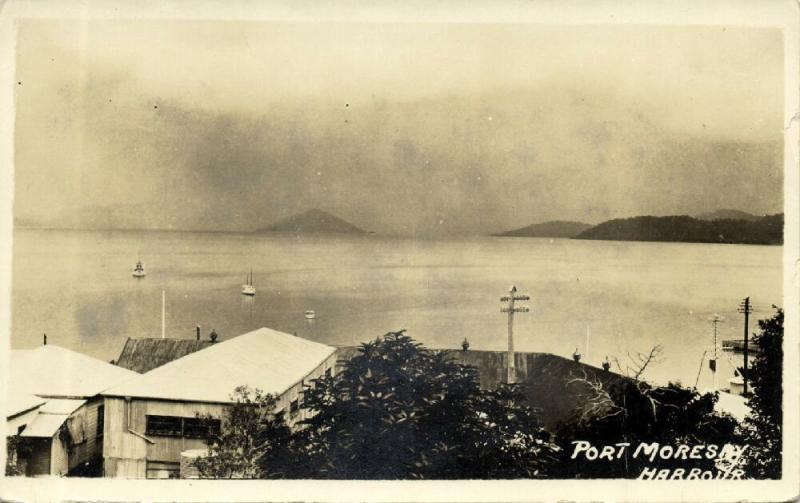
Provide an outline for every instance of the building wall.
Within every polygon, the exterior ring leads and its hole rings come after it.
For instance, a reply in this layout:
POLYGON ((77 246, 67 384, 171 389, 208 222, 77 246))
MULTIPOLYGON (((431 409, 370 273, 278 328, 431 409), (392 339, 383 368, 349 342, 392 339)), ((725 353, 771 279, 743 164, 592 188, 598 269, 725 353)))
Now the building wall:
MULTIPOLYGON (((227 405, 220 404, 142 399, 132 398, 127 404, 124 398, 106 397, 104 401, 105 405, 105 424, 103 440, 104 475, 108 477, 133 478, 160 477, 173 468, 179 471, 181 452, 194 449, 204 449, 206 445, 204 440, 171 436, 146 435, 146 415, 153 415, 194 418, 199 415, 222 419, 227 405), (131 434, 128 428, 136 432, 131 434)), ((300 405, 303 387, 309 385, 310 381, 323 375, 329 369, 334 373, 337 355, 334 354, 278 398, 277 409, 286 411, 286 419, 291 425, 305 418, 307 413, 301 409, 296 414, 289 414, 290 404, 296 399, 300 405)))
POLYGON ((102 456, 102 439, 104 432, 98 430, 98 411, 104 402, 102 398, 96 397, 83 405, 71 414, 66 423, 72 439, 72 445, 69 450, 68 463, 68 470, 73 470, 87 463, 97 462, 102 456))
POLYGON ((31 449, 29 457, 26 460, 26 468, 25 475, 29 477, 35 476, 50 475, 51 445, 51 438, 29 438, 25 440, 29 443, 31 449))
POLYGON ((20 428, 24 428, 28 424, 38 415, 38 407, 31 410, 19 414, 7 419, 5 433, 9 436, 16 434, 20 428))
POLYGON ((67 446, 62 441, 58 431, 52 438, 50 442, 50 467, 49 474, 57 476, 66 476, 69 468, 69 458, 67 446))
POLYGON ((285 411, 285 417, 289 426, 293 425, 302 420, 306 419, 309 412, 301 408, 294 414, 290 413, 290 407, 292 402, 297 400, 298 405, 302 405, 302 395, 303 389, 311 385, 313 380, 323 376, 328 369, 334 375, 337 371, 337 361, 340 355, 336 352, 317 367, 304 378, 293 386, 278 398, 277 409, 285 411))

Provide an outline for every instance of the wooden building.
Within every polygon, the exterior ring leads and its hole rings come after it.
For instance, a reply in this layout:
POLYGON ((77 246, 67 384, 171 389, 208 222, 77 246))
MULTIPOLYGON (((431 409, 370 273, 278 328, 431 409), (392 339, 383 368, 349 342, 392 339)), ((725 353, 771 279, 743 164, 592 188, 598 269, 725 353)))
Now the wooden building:
POLYGON ((70 350, 52 345, 44 345, 34 349, 11 351, 8 387, 10 399, 6 415, 6 435, 18 447, 8 458, 23 475, 29 476, 81 474, 88 475, 101 474, 95 461, 102 455, 102 440, 104 416, 96 401, 88 401, 103 389, 117 384, 138 374, 70 350))
POLYGON ((179 476, 181 455, 184 451, 204 448, 208 425, 207 419, 216 420, 216 427, 223 428, 224 411, 234 402, 232 395, 236 387, 244 385, 278 396, 278 410, 284 409, 291 424, 304 418, 305 410, 300 408, 303 387, 313 379, 335 371, 336 348, 265 328, 261 329, 215 344, 172 361, 101 393, 92 403, 102 406, 105 414, 102 451, 105 476, 128 478, 173 478, 179 476))

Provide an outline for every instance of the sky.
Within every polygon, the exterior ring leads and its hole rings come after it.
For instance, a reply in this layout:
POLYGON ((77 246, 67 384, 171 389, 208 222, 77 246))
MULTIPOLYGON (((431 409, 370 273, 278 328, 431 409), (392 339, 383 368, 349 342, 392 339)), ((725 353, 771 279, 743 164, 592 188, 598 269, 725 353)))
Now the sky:
POLYGON ((19 222, 43 226, 225 230, 253 230, 314 207, 329 211, 362 228, 388 234, 432 237, 497 232, 553 219, 595 222, 638 215, 695 214, 727 207, 762 214, 782 211, 783 43, 778 29, 723 26, 552 25, 526 24, 182 21, 27 21, 20 22, 17 42, 14 213, 19 222))

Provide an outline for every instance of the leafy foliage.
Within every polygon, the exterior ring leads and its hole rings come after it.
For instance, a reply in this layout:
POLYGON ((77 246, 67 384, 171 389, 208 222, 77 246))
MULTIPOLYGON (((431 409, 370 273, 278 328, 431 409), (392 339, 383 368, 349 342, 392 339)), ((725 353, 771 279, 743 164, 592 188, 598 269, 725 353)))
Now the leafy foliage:
POLYGON ((770 478, 777 479, 781 477, 782 450, 782 415, 783 324, 784 314, 782 309, 776 307, 776 313, 772 318, 758 321, 760 332, 754 338, 754 342, 761 350, 748 374, 749 381, 754 391, 748 402, 752 414, 745 420, 743 430, 744 441, 749 444, 744 469, 748 477, 761 479, 770 478))
POLYGON ((308 460, 299 476, 354 479, 457 478, 528 478, 544 476, 555 458, 556 447, 547 441, 548 435, 540 426, 534 411, 522 404, 523 398, 516 387, 502 386, 498 390, 486 391, 479 389, 476 369, 452 362, 444 354, 426 350, 402 331, 388 333, 383 337, 362 345, 358 355, 347 363, 341 373, 317 380, 314 387, 306 391, 304 404, 313 414, 305 421, 299 448, 308 460))
MULTIPOLYGON (((628 442, 633 448, 641 443, 657 442, 661 444, 678 445, 724 444, 730 442, 738 423, 732 417, 715 413, 714 408, 717 398, 713 393, 700 394, 696 391, 673 383, 663 387, 654 387, 644 382, 626 380, 615 384, 608 392, 594 386, 596 395, 577 411, 574 419, 563 426, 558 432, 556 438, 562 449, 560 463, 562 471, 559 475, 564 478, 637 478, 644 468, 686 468, 686 460, 659 460, 653 463, 644 457, 632 458, 629 448, 620 459, 593 463, 583 463, 569 459, 574 449, 572 443, 576 440, 586 440, 597 446, 628 442)), ((693 460, 693 467, 705 470, 715 470, 714 460, 693 460)))
POLYGON ((236 403, 226 411, 219 433, 208 437, 208 454, 196 459, 194 463, 203 478, 278 478, 286 475, 285 470, 291 464, 289 460, 291 456, 289 451, 291 432, 284 419, 282 412, 276 412, 276 398, 257 389, 252 390, 245 386, 237 387, 233 395, 236 403))
POLYGON ((32 450, 31 444, 22 437, 18 435, 6 436, 7 453, 5 471, 5 476, 16 476, 25 475, 25 460, 29 459, 32 450))

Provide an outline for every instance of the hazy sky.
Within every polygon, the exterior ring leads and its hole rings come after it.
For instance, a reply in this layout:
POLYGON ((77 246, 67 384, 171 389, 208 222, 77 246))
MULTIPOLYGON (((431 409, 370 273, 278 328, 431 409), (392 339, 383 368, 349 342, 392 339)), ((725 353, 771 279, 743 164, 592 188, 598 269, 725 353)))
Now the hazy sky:
POLYGON ((640 214, 689 214, 730 207, 761 214, 782 211, 783 44, 779 30, 734 27, 576 26, 411 23, 399 24, 132 21, 72 22, 27 21, 20 24, 18 41, 15 216, 38 224, 208 229, 252 229, 314 206, 335 213, 361 227, 389 233, 428 235, 493 232, 551 219, 594 221, 640 214))

